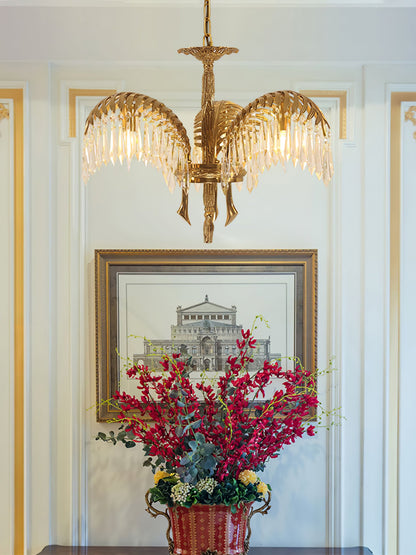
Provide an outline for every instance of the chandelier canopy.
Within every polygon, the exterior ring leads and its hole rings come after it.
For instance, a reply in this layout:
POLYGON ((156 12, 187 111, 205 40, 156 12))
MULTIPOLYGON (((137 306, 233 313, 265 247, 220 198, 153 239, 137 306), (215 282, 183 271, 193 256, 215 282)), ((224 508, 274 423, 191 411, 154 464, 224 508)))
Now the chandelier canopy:
POLYGON ((100 101, 89 114, 85 125, 83 149, 83 176, 84 182, 104 164, 126 161, 129 168, 133 157, 162 170, 166 183, 171 191, 178 185, 182 188, 182 201, 178 213, 190 224, 188 212, 188 192, 191 183, 203 184, 204 220, 204 242, 212 243, 214 223, 217 216, 217 191, 219 183, 226 198, 227 213, 225 225, 231 223, 238 214, 232 199, 232 184, 245 180, 249 191, 256 187, 259 174, 279 162, 284 165, 289 159, 312 172, 327 185, 333 174, 332 156, 329 139, 329 125, 318 106, 308 97, 293 91, 280 91, 264 94, 244 108, 232 102, 214 100, 215 88, 213 64, 223 56, 239 52, 236 48, 213 46, 211 37, 210 0, 204 0, 204 31, 203 46, 179 49, 178 52, 193 56, 203 63, 201 110, 194 119, 194 146, 192 150, 185 127, 176 115, 160 101, 139 93, 125 92, 114 94, 100 101))

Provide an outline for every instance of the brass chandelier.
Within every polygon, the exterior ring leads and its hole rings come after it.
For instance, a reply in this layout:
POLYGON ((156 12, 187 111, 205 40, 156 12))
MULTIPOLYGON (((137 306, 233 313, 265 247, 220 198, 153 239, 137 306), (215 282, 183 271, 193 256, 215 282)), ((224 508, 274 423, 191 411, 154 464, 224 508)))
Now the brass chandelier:
POLYGON ((283 164, 290 159, 303 169, 307 168, 327 185, 332 177, 333 168, 329 137, 329 125, 318 106, 308 97, 293 91, 277 91, 262 95, 244 108, 232 102, 214 100, 215 86, 213 63, 223 56, 238 52, 237 48, 213 46, 211 37, 210 0, 204 0, 204 29, 203 46, 178 49, 178 52, 193 56, 203 63, 201 110, 194 119, 194 146, 192 150, 185 127, 174 113, 158 100, 139 93, 125 92, 114 94, 100 101, 91 111, 86 121, 83 146, 83 176, 84 182, 104 164, 126 161, 129 168, 133 157, 162 170, 166 183, 172 192, 177 183, 182 189, 182 200, 178 213, 190 224, 188 212, 188 192, 191 183, 203 184, 204 219, 203 234, 205 243, 211 243, 217 214, 217 192, 219 183, 226 199, 227 212, 225 225, 231 223, 238 214, 232 199, 232 184, 245 180, 249 191, 256 187, 259 173, 279 162, 283 164))

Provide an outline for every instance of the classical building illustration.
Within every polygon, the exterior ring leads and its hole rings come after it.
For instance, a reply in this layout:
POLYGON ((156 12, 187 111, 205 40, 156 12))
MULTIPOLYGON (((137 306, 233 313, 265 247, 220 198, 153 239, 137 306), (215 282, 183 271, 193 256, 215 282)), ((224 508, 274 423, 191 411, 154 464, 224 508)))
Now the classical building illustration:
MULTIPOLYGON (((192 356, 192 365, 195 371, 226 371, 226 362, 229 356, 238 354, 237 339, 241 339, 242 326, 237 323, 237 306, 225 307, 209 301, 207 294, 205 300, 201 303, 186 307, 177 306, 177 323, 171 326, 171 337, 167 339, 149 339, 144 348, 145 353, 133 355, 134 363, 144 364, 150 368, 158 369, 161 353, 180 352, 184 355, 192 356)), ((271 354, 270 339, 257 339, 256 349, 253 355, 254 361, 250 366, 249 370, 255 370, 263 365, 264 360, 280 359, 280 354, 271 354)))

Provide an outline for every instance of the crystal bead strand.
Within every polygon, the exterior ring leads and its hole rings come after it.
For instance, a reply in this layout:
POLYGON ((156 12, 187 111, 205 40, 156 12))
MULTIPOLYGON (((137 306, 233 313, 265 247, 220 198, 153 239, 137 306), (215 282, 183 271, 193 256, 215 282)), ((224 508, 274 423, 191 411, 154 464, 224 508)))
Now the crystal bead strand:
POLYGON ((142 158, 142 141, 141 118, 136 113, 135 118, 135 122, 136 142, 136 146, 135 155, 137 160, 140 161, 142 158))
POLYGON ((105 165, 107 165, 109 161, 109 150, 108 129, 108 120, 107 116, 104 116, 101 121, 102 127, 102 145, 103 161, 105 165))
POLYGON ((313 131, 310 124, 307 125, 306 138, 306 154, 307 166, 311 174, 313 174, 314 169, 315 165, 314 164, 313 141, 313 131))
POLYGON ((146 166, 148 164, 150 156, 150 149, 149 128, 149 124, 147 119, 145 116, 144 120, 143 137, 143 159, 146 166))
POLYGON ((272 152, 271 154, 272 146, 272 142, 270 126, 270 120, 268 119, 262 123, 263 130, 264 135, 265 153, 265 165, 267 169, 271 169, 270 168, 272 164, 272 152))
POLYGON ((299 162, 300 153, 300 149, 301 133, 300 126, 298 121, 295 121, 293 125, 293 132, 292 145, 291 153, 293 166, 296 167, 299 162))
POLYGON ((332 156, 329 144, 329 135, 325 140, 323 150, 323 180, 326 186, 330 181, 333 174, 333 167, 332 156))
POLYGON ((279 142, 278 123, 274 113, 273 115, 273 119, 271 123, 272 133, 272 142, 271 146, 272 150, 272 156, 273 164, 276 165, 279 161, 279 142))
POLYGON ((322 179, 322 149, 323 139, 322 128, 323 127, 319 126, 315 133, 315 173, 318 179, 322 179))

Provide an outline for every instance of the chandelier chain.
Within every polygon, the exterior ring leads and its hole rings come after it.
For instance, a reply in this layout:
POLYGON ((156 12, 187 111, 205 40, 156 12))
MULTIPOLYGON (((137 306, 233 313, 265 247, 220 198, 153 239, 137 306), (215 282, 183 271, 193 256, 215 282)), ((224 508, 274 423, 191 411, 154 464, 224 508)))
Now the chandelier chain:
POLYGON ((203 42, 204 46, 212 46, 211 27, 211 19, 210 0, 204 0, 204 37, 203 42))

